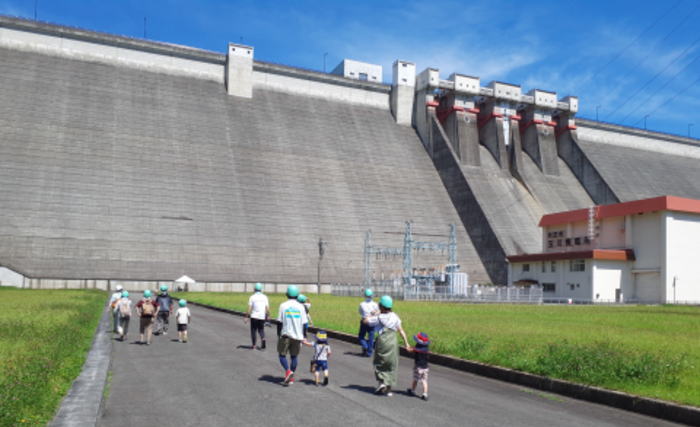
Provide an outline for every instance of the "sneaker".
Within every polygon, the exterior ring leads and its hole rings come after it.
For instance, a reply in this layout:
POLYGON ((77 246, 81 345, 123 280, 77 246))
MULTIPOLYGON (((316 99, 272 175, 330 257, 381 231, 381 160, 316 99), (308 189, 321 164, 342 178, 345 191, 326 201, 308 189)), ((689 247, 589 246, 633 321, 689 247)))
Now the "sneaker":
POLYGON ((295 380, 294 382, 294 378, 291 378, 289 381, 288 385, 290 385, 294 384, 295 380))
POLYGON ((267 341, 263 340, 262 341, 261 349, 264 350, 266 347, 266 342, 267 341))
POLYGON ((168 334, 166 330, 165 332, 164 330, 163 335, 167 335, 168 334))
POLYGON ((408 396, 412 396, 413 397, 417 395, 415 394, 414 390, 409 388, 409 389, 406 390, 406 392, 408 396))
POLYGON ((421 399, 425 401, 428 401, 428 395, 427 393, 423 393, 421 396, 421 399))
POLYGON ((378 395, 383 394, 384 394, 388 388, 389 387, 385 384, 382 383, 375 389, 374 394, 378 395))
POLYGON ((283 383, 286 384, 293 382, 293 378, 294 372, 290 370, 285 371, 285 375, 283 383))
POLYGON ((328 385, 329 381, 329 377, 327 376, 325 376, 323 380, 323 385, 326 386, 328 385))
POLYGON ((393 394, 391 390, 391 387, 387 386, 386 388, 386 392, 385 395, 388 396, 393 396, 393 394))

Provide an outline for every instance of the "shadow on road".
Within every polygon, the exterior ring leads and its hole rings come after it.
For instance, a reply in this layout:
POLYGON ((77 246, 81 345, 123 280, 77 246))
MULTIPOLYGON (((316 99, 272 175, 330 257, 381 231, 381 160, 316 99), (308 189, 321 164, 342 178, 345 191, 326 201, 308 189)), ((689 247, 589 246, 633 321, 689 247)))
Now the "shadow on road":
POLYGON ((283 378, 269 375, 262 375, 258 380, 272 383, 276 384, 280 384, 283 382, 283 378))
POLYGON ((239 345, 235 348, 239 349, 243 349, 252 350, 253 348, 253 346, 251 345, 239 345))
POLYGON ((368 386, 351 384, 352 385, 341 386, 341 388, 360 391, 365 393, 374 394, 375 389, 376 388, 372 386, 368 386))
POLYGON ((361 352, 359 352, 347 351, 342 354, 347 355, 354 356, 358 357, 365 358, 364 354, 361 352))

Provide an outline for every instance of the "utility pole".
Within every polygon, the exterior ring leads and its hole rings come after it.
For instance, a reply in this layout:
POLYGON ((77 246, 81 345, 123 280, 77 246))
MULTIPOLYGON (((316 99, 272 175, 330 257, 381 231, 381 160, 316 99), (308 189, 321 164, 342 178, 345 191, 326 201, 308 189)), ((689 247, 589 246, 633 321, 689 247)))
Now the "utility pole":
POLYGON ((595 108, 596 114, 596 121, 599 121, 599 115, 598 113, 601 106, 599 105, 598 104, 595 108))
POLYGON ((325 52, 323 55, 323 72, 326 73, 326 58, 328 54, 328 52, 325 52))
POLYGON ((648 114, 644 116, 644 130, 648 129, 647 128, 647 119, 650 115, 648 114))
POLYGON ((37 14, 38 4, 38 0, 35 0, 34 3, 34 21, 37 21, 37 14))
POLYGON ((692 137, 691 136, 691 127, 695 124, 689 123, 688 126, 687 131, 688 129, 687 135, 688 133, 688 138, 692 137))
POLYGON ((318 250, 317 277, 317 294, 321 294, 321 285, 320 281, 321 273, 321 265, 325 252, 325 246, 328 244, 319 236, 318 246, 318 250))

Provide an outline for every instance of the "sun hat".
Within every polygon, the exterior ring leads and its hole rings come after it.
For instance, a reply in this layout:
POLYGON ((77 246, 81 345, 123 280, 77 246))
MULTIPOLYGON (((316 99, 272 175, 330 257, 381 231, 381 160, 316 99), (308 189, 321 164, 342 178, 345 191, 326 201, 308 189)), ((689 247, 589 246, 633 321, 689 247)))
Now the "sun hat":
POLYGON ((417 344, 426 346, 430 344, 430 340, 427 334, 423 332, 419 332, 419 333, 413 336, 414 340, 417 344))
POLYGON ((290 298, 295 298, 299 295, 299 291, 298 287, 294 285, 291 285, 287 287, 286 295, 290 298))
POLYGON ((181 307, 185 307, 186 305, 186 300, 184 299, 180 299, 178 302, 179 306, 181 307))
POLYGON ((327 333, 324 331, 318 331, 316 335, 317 342, 318 341, 322 343, 326 342, 328 337, 327 338, 327 333))
POLYGON ((365 288, 364 295, 365 297, 370 298, 373 296, 373 292, 372 289, 367 288, 366 290, 365 288))
POLYGON ((307 301, 307 297, 305 295, 301 294, 297 297, 297 300, 301 303, 305 303, 307 301))
POLYGON ((259 282, 257 283, 256 283, 254 288, 256 292, 262 291, 263 289, 263 285, 259 282))
POLYGON ((150 298, 152 296, 152 292, 150 290, 146 290, 143 292, 143 296, 146 298, 150 298))
POLYGON ((380 298, 379 305, 385 308, 390 309, 393 307, 393 300, 390 296, 386 295, 385 295, 380 298))

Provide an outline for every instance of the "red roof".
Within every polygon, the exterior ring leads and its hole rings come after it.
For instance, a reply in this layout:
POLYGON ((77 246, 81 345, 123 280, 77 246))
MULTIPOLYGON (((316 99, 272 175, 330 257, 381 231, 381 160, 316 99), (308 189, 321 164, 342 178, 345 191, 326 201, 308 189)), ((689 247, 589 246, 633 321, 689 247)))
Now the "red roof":
MULTIPOLYGON (((673 196, 661 196, 659 197, 606 205, 595 206, 595 218, 597 219, 666 210, 671 211, 694 213, 700 213, 700 200, 690 199, 673 196)), ((580 209, 575 210, 543 215, 539 223, 540 227, 547 226, 564 224, 588 220, 588 209, 580 209)))
POLYGON ((595 249, 591 250, 564 252, 539 253, 508 256, 507 259, 511 262, 529 262, 573 259, 588 259, 611 260, 625 261, 635 259, 634 251, 630 249, 615 250, 609 249, 595 249))

